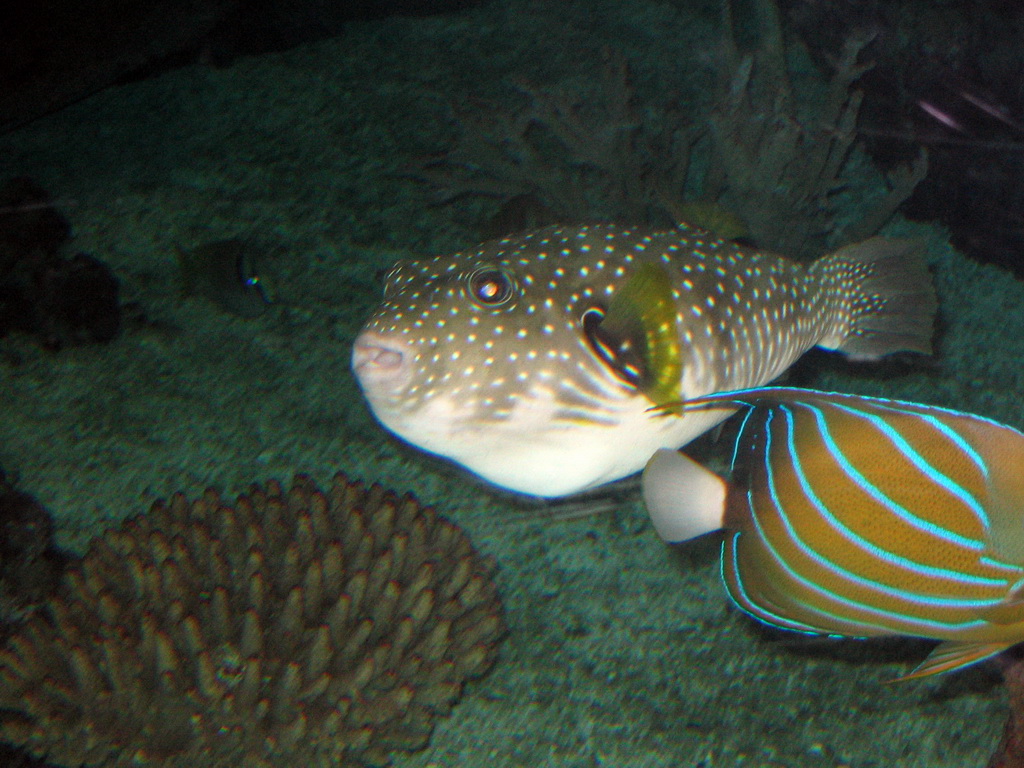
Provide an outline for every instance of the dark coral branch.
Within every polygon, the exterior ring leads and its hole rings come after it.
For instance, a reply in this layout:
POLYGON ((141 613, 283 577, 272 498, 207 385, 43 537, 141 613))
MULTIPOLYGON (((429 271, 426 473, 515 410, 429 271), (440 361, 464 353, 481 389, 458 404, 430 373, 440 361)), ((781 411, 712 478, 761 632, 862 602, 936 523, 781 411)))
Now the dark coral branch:
POLYGON ((519 80, 513 86, 525 99, 522 107, 510 115, 505 108, 490 104, 459 115, 460 137, 455 147, 414 173, 434 187, 437 202, 447 202, 466 194, 496 197, 504 202, 528 196, 552 213, 553 220, 542 223, 612 220, 629 223, 673 223, 687 178, 690 151, 703 131, 685 120, 683 110, 671 104, 663 107, 654 119, 644 116, 636 101, 630 65, 623 55, 606 48, 599 80, 591 94, 568 88, 541 88, 519 80))
POLYGON ((762 247, 799 258, 817 258, 825 249, 876 234, 924 176, 928 162, 922 153, 911 168, 892 174, 875 207, 853 222, 840 223, 836 196, 849 182, 843 175, 857 135, 856 125, 862 97, 855 83, 872 65, 860 59, 870 35, 847 39, 830 78, 817 83, 814 100, 794 90, 786 63, 784 35, 775 0, 753 0, 758 45, 750 52, 741 51, 736 38, 731 3, 722 3, 722 61, 718 75, 718 94, 708 115, 692 104, 685 112, 673 103, 638 104, 627 59, 607 50, 600 79, 585 87, 542 88, 518 83, 526 104, 510 114, 505 104, 486 105, 460 117, 461 136, 456 146, 415 174, 435 187, 438 202, 447 202, 463 195, 484 195, 550 216, 536 225, 601 221, 664 226, 685 221, 714 228, 715 221, 698 220, 716 205, 744 221, 744 234, 762 247), (701 177, 691 178, 691 154, 698 148, 710 157, 701 177))
POLYGON ((1024 648, 1017 646, 996 657, 996 661, 1001 669, 1009 696, 1009 714, 1000 743, 986 768, 1024 768, 1024 648))

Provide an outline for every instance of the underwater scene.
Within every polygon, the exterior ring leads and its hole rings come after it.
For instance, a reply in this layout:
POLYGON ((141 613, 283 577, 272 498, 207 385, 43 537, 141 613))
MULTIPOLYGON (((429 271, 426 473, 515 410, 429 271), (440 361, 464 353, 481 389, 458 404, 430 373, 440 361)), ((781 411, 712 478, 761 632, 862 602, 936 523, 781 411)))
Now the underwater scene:
POLYGON ((1013 768, 1024 761, 1024 200, 1024 94, 1020 89, 1024 11, 1016 2, 774 0, 362 0, 350 3, 164 0, 143 6, 43 7, 10 32, 0 64, 0 766, 536 768, 1013 768))

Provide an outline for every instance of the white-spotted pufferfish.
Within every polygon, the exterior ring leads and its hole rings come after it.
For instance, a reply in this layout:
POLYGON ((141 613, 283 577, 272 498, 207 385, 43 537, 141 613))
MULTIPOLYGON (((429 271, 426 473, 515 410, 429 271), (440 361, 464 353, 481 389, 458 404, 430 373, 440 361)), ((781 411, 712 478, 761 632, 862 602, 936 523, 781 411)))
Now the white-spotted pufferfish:
POLYGON ((928 270, 913 241, 876 238, 843 248, 809 265, 721 240, 703 230, 686 226, 666 231, 597 225, 572 228, 551 227, 485 243, 472 251, 396 264, 385 279, 384 299, 355 340, 352 367, 374 414, 385 427, 415 446, 456 461, 492 483, 522 493, 556 498, 637 473, 658 448, 679 448, 726 418, 735 408, 649 412, 652 406, 770 383, 812 346, 836 349, 858 359, 873 359, 901 349, 929 353, 935 300, 928 270))

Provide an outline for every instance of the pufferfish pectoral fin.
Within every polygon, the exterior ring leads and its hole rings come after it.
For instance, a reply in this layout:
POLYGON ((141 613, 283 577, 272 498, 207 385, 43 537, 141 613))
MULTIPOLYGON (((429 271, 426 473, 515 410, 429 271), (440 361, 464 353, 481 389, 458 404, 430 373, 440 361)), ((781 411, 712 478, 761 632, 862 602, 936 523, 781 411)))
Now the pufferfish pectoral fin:
POLYGON ((1010 647, 1014 642, 968 642, 946 641, 937 646, 920 665, 907 675, 897 678, 892 682, 900 682, 957 670, 982 661, 998 654, 1010 647))
POLYGON ((681 402, 682 353, 676 325, 677 312, 670 279, 664 268, 656 264, 643 264, 613 295, 607 310, 599 322, 585 324, 584 332, 593 350, 615 373, 635 387, 666 415, 682 416, 683 408, 681 402))
POLYGON ((725 481, 686 455, 674 450, 660 448, 648 462, 642 476, 642 491, 644 502, 658 535, 667 542, 682 542, 723 527, 728 493, 725 481))

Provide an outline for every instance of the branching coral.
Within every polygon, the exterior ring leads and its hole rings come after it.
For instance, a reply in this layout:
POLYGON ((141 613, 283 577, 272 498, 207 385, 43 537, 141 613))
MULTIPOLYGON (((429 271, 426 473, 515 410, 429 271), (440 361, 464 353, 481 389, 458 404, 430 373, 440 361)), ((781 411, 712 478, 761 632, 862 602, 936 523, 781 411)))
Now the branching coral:
POLYGON ((646 113, 637 105, 629 63, 621 54, 606 48, 596 87, 589 94, 566 88, 541 88, 519 81, 514 86, 525 98, 524 106, 511 115, 496 105, 459 112, 461 135, 455 148, 425 165, 417 175, 434 186, 436 202, 447 202, 464 195, 479 195, 498 198, 505 202, 529 198, 547 209, 551 218, 538 224, 611 220, 635 223, 653 220, 670 225, 675 219, 675 206, 687 179, 690 149, 700 133, 687 123, 674 103, 646 113))
POLYGON ((744 232, 760 246, 797 258, 817 258, 825 249, 874 235, 927 172, 926 156, 887 177, 887 188, 867 213, 849 223, 838 221, 836 197, 846 184, 843 173, 854 143, 861 96, 854 83, 870 67, 859 60, 868 38, 849 39, 830 79, 797 94, 791 84, 776 0, 754 0, 746 5, 752 10, 757 43, 752 52, 741 53, 735 39, 731 0, 722 0, 722 58, 719 67, 719 88, 710 110, 698 104, 677 105, 678 96, 661 104, 638 104, 628 61, 608 50, 600 76, 590 88, 539 88, 519 83, 516 88, 527 97, 524 106, 510 114, 506 106, 493 104, 459 116, 461 135, 453 149, 426 164, 417 175, 434 187, 436 201, 447 202, 465 194, 499 198, 505 207, 530 200, 549 217, 534 224, 575 223, 598 220, 663 226, 686 221, 706 227, 709 210, 719 219, 726 210, 742 220, 744 232))
POLYGON ((302 475, 287 492, 277 483, 255 486, 230 507, 212 490, 192 504, 179 494, 95 541, 80 566, 69 571, 58 594, 12 638, 0 656, 0 735, 63 765, 190 767, 387 765, 389 752, 424 747, 437 717, 448 713, 466 681, 491 667, 504 624, 489 565, 457 527, 408 496, 399 498, 376 485, 367 489, 338 475, 326 496, 302 475))
POLYGON ((834 194, 845 185, 841 174, 856 137, 856 123, 862 95, 853 85, 870 66, 859 62, 861 52, 871 37, 848 38, 819 103, 801 120, 786 65, 783 34, 774 0, 755 0, 754 6, 760 42, 755 52, 741 56, 732 37, 732 4, 727 0, 723 3, 724 48, 730 73, 710 117, 713 158, 712 170, 705 182, 704 196, 722 200, 741 217, 761 245, 792 256, 815 258, 829 245, 853 241, 875 234, 924 176, 928 166, 923 152, 912 166, 890 175, 888 192, 874 209, 837 233, 834 194))

